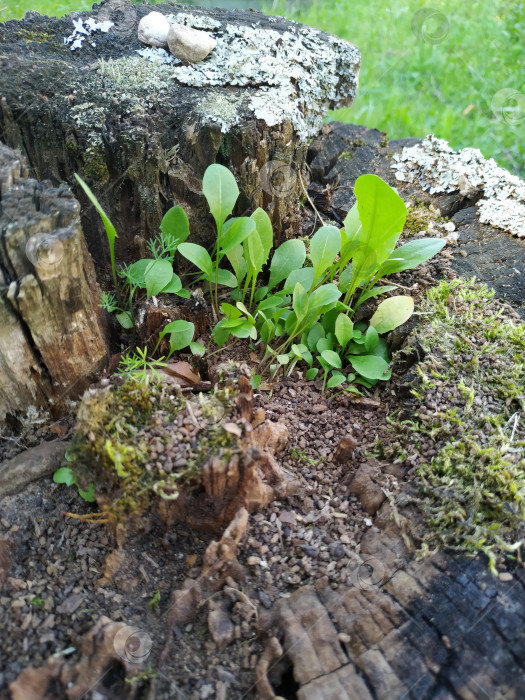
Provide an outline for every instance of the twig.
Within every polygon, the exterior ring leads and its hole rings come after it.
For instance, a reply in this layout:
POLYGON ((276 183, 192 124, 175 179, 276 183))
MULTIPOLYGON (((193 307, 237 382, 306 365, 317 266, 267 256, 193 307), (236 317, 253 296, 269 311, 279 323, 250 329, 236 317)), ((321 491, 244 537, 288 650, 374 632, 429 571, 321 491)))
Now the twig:
POLYGON ((323 225, 324 227, 325 223, 319 212, 315 206, 306 189, 300 172, 298 172, 298 175, 303 191, 316 215, 319 219, 322 225, 323 225))

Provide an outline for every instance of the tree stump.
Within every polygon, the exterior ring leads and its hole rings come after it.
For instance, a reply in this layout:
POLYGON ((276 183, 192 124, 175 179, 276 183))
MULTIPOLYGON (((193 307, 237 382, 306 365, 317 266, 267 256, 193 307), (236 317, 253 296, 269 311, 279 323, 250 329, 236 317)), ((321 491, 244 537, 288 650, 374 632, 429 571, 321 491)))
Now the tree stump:
POLYGON ((52 187, 51 183, 27 179, 27 170, 19 154, 0 143, 0 325, 0 424, 9 419, 13 424, 33 409, 47 408, 57 415, 65 399, 77 397, 88 386, 105 362, 107 354, 101 311, 98 307, 100 295, 91 258, 86 247, 80 223, 80 206, 67 187, 52 187))
MULTIPOLYGON (((193 241, 209 246, 216 235, 201 190, 202 175, 209 164, 219 162, 232 169, 242 191, 235 214, 251 213, 259 205, 271 215, 277 243, 298 229, 297 202, 304 195, 300 176, 306 161, 307 139, 317 131, 328 109, 350 104, 356 93, 360 59, 357 48, 335 37, 278 17, 268 17, 258 12, 188 7, 165 2, 154 7, 170 20, 209 32, 219 44, 201 64, 185 65, 161 49, 155 51, 141 44, 137 35, 138 22, 152 9, 126 0, 110 0, 89 13, 74 13, 61 19, 50 19, 31 11, 24 20, 1 24, 0 133, 9 146, 23 149, 36 176, 76 184, 72 178, 77 171, 92 188, 118 230, 117 258, 130 263, 145 253, 144 238, 156 235, 163 213, 175 203, 183 205, 189 215, 193 241), (106 31, 92 28, 97 21, 106 31)), ((110 272, 107 242, 97 213, 90 206, 85 227, 88 245, 99 271, 110 272)))

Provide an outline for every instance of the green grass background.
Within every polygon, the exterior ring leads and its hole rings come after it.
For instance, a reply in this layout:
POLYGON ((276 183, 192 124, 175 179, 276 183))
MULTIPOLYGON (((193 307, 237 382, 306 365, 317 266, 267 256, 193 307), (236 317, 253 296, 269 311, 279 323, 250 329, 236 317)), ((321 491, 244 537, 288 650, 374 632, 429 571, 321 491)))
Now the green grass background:
MULTIPOLYGON (((512 171, 525 177, 525 0, 430 0, 426 3, 422 0, 338 0, 312 2, 292 0, 263 1, 263 8, 267 13, 280 14, 337 35, 357 45, 363 55, 359 94, 352 106, 333 113, 329 117, 387 130, 390 137, 420 136, 431 133, 448 140, 454 148, 474 146, 512 171), (423 8, 427 8, 425 17, 420 13, 423 8)), ((0 20, 21 17, 29 9, 52 15, 60 15, 73 10, 90 10, 91 2, 82 0, 0 0, 0 20)), ((220 5, 232 8, 255 5, 255 1, 203 0, 192 4, 220 5)))

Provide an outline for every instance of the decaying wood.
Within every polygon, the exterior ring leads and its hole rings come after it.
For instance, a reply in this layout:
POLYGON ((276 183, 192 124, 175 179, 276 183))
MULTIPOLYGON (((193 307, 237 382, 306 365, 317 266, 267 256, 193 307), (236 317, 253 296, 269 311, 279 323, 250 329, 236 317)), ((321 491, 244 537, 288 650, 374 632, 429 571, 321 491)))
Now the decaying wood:
POLYGON ((109 697, 106 693, 124 700, 133 700, 138 697, 138 686, 128 682, 143 671, 147 662, 152 643, 149 635, 122 622, 115 622, 102 615, 99 620, 80 642, 81 659, 78 663, 70 664, 61 659, 51 657, 45 665, 39 668, 26 668, 10 686, 12 700, 56 700, 63 697, 69 700, 80 700, 93 692, 98 696, 109 697), (114 674, 109 672, 113 669, 122 669, 122 679, 115 684, 114 674))
POLYGON ((160 666, 168 660, 172 649, 174 628, 182 626, 193 620, 198 606, 202 599, 208 598, 223 587, 226 580, 230 577, 234 580, 240 580, 243 576, 243 568, 237 560, 237 552, 238 546, 245 534, 248 524, 248 511, 242 507, 235 515, 223 534, 219 541, 212 541, 206 550, 201 575, 196 579, 186 579, 182 587, 172 592, 167 621, 166 643, 160 658, 160 666))
MULTIPOLYGON (((214 228, 202 195, 201 180, 207 166, 217 161, 228 166, 236 176, 242 193, 235 214, 250 213, 259 205, 270 213, 277 241, 298 229, 297 199, 303 195, 299 175, 305 166, 308 137, 314 135, 328 109, 350 104, 356 93, 360 59, 357 48, 328 34, 253 11, 233 11, 180 6, 169 3, 155 5, 155 11, 171 16, 177 21, 211 33, 219 45, 203 62, 190 66, 152 62, 136 52, 146 49, 136 36, 139 22, 152 8, 125 0, 110 0, 91 12, 75 13, 74 22, 112 22, 108 32, 84 30, 82 45, 72 50, 72 42, 64 43, 75 31, 72 16, 51 19, 34 14, 21 21, 11 21, 0 26, 0 96, 0 133, 9 146, 23 148, 36 177, 67 181, 76 187, 72 174, 79 172, 92 188, 119 231, 116 257, 131 263, 145 254, 144 237, 156 236, 163 213, 176 202, 187 208, 194 242, 213 244, 214 228)), ((104 230, 93 206, 86 209, 88 246, 99 268, 108 272, 109 260, 104 230)))
POLYGON ((456 557, 443 553, 426 558, 408 560, 398 554, 404 548, 401 535, 391 524, 387 532, 372 527, 361 542, 361 554, 350 566, 349 584, 332 588, 327 579, 319 579, 315 586, 305 585, 279 601, 274 608, 274 632, 282 648, 280 657, 275 643, 262 654, 257 674, 258 687, 264 700, 276 700, 285 674, 291 671, 298 686, 297 700, 388 700, 403 698, 456 698, 472 700, 481 696, 521 698, 525 662, 525 644, 521 632, 525 578, 522 567, 516 570, 512 581, 498 579, 489 572, 484 561, 456 557))
POLYGON ((78 397, 106 362, 107 353, 104 329, 101 318, 100 296, 91 259, 87 251, 80 223, 80 206, 67 187, 52 187, 50 182, 39 182, 27 178, 27 170, 21 160, 20 154, 0 144, 1 211, 0 215, 0 421, 22 417, 30 410, 49 408, 58 414, 65 399, 78 397))

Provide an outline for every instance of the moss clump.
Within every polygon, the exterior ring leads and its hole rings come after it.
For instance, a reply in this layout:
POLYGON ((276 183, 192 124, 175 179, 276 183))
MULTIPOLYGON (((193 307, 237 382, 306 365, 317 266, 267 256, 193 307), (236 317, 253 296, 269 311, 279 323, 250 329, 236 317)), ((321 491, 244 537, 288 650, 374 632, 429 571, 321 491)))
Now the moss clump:
POLYGON ((156 496, 168 500, 177 500, 181 486, 199 486, 202 467, 212 458, 227 461, 233 453, 236 438, 224 429, 221 420, 225 414, 232 411, 234 394, 230 389, 217 390, 213 395, 190 401, 185 398, 172 387, 153 380, 146 385, 129 379, 107 389, 96 391, 84 397, 78 416, 78 426, 68 453, 70 463, 80 484, 94 483, 96 499, 110 519, 120 521, 148 510, 156 496))
POLYGON ((95 182, 99 185, 103 185, 109 181, 109 171, 103 153, 97 148, 89 146, 84 155, 83 163, 83 167, 86 178, 92 182, 95 182))
POLYGON ((55 39, 55 36, 46 32, 40 32, 32 30, 20 29, 18 32, 18 36, 23 39, 28 43, 45 43, 55 39))
POLYGON ((491 570, 507 555, 520 557, 520 549, 525 540, 525 427, 523 423, 525 404, 525 324, 504 319, 505 308, 492 300, 493 293, 474 281, 455 280, 441 283, 429 291, 420 311, 430 319, 417 333, 417 340, 426 352, 425 358, 417 367, 418 380, 413 387, 409 419, 398 423, 424 461, 429 452, 434 455, 417 469, 414 479, 420 494, 416 502, 425 517, 427 529, 417 533, 422 542, 421 553, 442 546, 470 554, 484 552, 488 557, 491 570))
POLYGON ((404 229, 404 235, 416 235, 428 229, 429 221, 431 217, 428 208, 420 205, 417 205, 408 209, 404 229))
POLYGON ((355 155, 353 151, 344 151, 338 156, 338 160, 348 160, 354 157, 354 155, 355 155))

